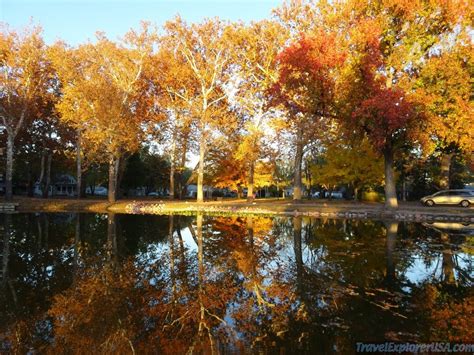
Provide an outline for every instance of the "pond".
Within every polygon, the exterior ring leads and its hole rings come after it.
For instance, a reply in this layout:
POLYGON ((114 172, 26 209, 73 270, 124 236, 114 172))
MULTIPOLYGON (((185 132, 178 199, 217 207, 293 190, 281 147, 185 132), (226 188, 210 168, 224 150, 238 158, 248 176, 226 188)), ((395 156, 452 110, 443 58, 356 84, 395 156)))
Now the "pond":
POLYGON ((108 214, 14 214, 0 216, 1 235, 0 314, 0 351, 78 353, 277 353, 354 352, 356 342, 401 341, 405 342, 466 341, 474 339, 473 319, 474 301, 472 285, 474 276, 474 225, 439 223, 425 224, 367 220, 334 220, 299 217, 290 218, 120 215, 108 214))

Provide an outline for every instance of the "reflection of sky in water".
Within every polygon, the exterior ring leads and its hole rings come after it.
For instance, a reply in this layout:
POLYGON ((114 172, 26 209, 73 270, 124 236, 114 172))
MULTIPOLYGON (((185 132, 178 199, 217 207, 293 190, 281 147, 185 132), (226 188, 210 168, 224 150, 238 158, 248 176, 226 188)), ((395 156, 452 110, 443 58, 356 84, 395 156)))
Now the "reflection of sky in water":
MULTIPOLYGON (((162 242, 152 243, 148 244, 146 252, 141 252, 136 255, 136 260, 142 265, 146 264, 151 265, 159 261, 161 255, 169 252, 169 240, 167 239, 162 242)), ((197 245, 193 238, 191 233, 188 228, 181 229, 181 233, 186 250, 191 253, 197 252, 197 245)), ((178 240, 177 234, 175 231, 174 236, 174 241, 177 242, 178 240)))
MULTIPOLYGON (((438 253, 428 265, 423 258, 419 255, 414 256, 412 265, 407 269, 404 275, 411 283, 418 284, 435 279, 441 279, 443 271, 442 269, 443 257, 442 253, 438 253)), ((472 269, 472 265, 474 261, 474 257, 466 253, 455 253, 453 256, 456 266, 465 271, 471 270, 468 274, 471 278, 474 277, 474 273, 472 269)), ((454 272, 456 280, 460 276, 458 271, 455 268, 454 272)))
POLYGON ((439 261, 431 262, 428 266, 425 262, 422 257, 416 256, 414 257, 412 265, 407 269, 404 275, 411 283, 417 284, 421 283, 426 280, 432 279, 436 276, 441 273, 441 264, 442 260, 441 259, 442 255, 440 253, 437 257, 439 261))

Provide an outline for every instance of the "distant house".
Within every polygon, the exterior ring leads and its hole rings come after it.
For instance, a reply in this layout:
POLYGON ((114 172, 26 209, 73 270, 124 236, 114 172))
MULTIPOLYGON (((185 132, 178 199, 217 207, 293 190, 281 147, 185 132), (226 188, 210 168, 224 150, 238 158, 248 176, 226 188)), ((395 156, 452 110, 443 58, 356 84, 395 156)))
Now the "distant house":
MULTIPOLYGON (((191 198, 196 198, 197 196, 197 185, 193 184, 191 184, 187 186, 187 192, 186 197, 191 198)), ((214 188, 210 186, 205 186, 207 185, 203 186, 203 192, 205 197, 211 197, 214 190, 214 188)))
MULTIPOLYGON (((67 174, 62 174, 64 175, 59 175, 54 178, 53 181, 49 187, 48 196, 66 196, 71 197, 76 195, 76 189, 77 183, 76 179, 72 176, 67 174)), ((34 195, 43 195, 42 189, 39 182, 36 182, 34 188, 34 195)))
POLYGON ((129 189, 126 192, 126 196, 131 197, 135 197, 146 196, 146 187, 135 187, 137 188, 129 189))

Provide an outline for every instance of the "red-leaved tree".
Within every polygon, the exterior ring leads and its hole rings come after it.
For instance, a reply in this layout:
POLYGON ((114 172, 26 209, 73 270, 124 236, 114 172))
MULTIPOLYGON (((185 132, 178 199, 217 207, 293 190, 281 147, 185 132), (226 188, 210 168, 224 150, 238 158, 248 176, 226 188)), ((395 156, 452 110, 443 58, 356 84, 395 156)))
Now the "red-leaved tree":
POLYGON ((280 53, 277 59, 279 67, 277 81, 270 90, 273 105, 283 107, 286 114, 286 120, 279 126, 290 133, 294 139, 295 156, 294 163, 294 183, 293 200, 301 199, 302 182, 301 173, 302 160, 305 147, 313 140, 321 137, 322 133, 326 131, 328 123, 334 116, 334 90, 335 84, 334 71, 344 60, 344 56, 338 49, 335 35, 327 33, 321 30, 316 35, 311 37, 303 36, 280 53))

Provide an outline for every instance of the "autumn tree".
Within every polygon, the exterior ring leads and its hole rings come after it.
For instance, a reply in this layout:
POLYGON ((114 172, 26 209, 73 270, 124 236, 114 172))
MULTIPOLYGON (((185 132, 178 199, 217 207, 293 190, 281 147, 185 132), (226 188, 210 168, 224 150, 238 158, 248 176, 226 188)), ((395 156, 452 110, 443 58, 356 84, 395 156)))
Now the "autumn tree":
POLYGON ((397 145, 409 138, 406 131, 416 130, 415 125, 418 117, 415 109, 406 96, 403 91, 395 88, 385 88, 381 82, 372 88, 373 91, 371 95, 361 103, 357 110, 352 113, 352 123, 364 133, 370 140, 375 149, 382 154, 384 158, 385 174, 385 189, 386 207, 395 208, 398 206, 395 186, 394 163, 394 153, 397 149, 397 145))
POLYGON ((247 171, 245 166, 240 159, 236 158, 236 152, 242 139, 239 134, 219 142, 221 144, 216 144, 216 141, 209 151, 207 159, 207 166, 205 180, 214 186, 221 188, 229 188, 237 192, 238 199, 242 197, 243 189, 247 181, 247 171))
POLYGON ((22 33, 17 33, 2 26, 0 37, 0 67, 1 73, 0 85, 1 89, 0 100, 0 122, 6 137, 6 187, 5 196, 7 200, 12 200, 12 181, 15 146, 15 140, 20 132, 29 121, 37 115, 42 101, 47 99, 50 94, 51 77, 51 67, 46 57, 46 48, 41 35, 41 30, 38 26, 27 29, 22 33))
POLYGON ((304 35, 281 52, 278 56, 278 80, 269 91, 274 105, 280 105, 285 109, 286 117, 282 124, 283 128, 291 132, 293 137, 294 159, 294 185, 293 200, 300 200, 302 195, 302 162, 305 148, 308 144, 329 131, 334 114, 334 88, 335 80, 333 74, 335 68, 343 62, 344 57, 338 50, 336 42, 336 36, 320 30, 318 34, 310 37, 304 35))
POLYGON ((114 202, 116 198, 118 173, 121 160, 125 153, 136 151, 139 147, 141 132, 141 124, 153 113, 149 82, 147 79, 149 60, 152 51, 153 35, 145 23, 141 32, 130 31, 121 43, 114 43, 99 33, 96 44, 85 44, 71 51, 72 59, 68 55, 68 50, 63 50, 62 55, 56 56, 58 73, 63 85, 63 95, 58 107, 62 120, 81 132, 82 143, 89 143, 85 148, 100 161, 109 163, 109 201, 114 202))
POLYGON ((232 102, 235 108, 243 116, 244 124, 242 137, 237 152, 237 157, 245 167, 247 177, 248 199, 252 199, 254 194, 255 174, 255 168, 257 161, 265 155, 265 132, 269 130, 268 124, 271 117, 275 117, 276 111, 268 107, 268 98, 265 93, 277 79, 277 73, 276 58, 288 35, 284 27, 276 21, 263 20, 249 25, 234 24, 235 31, 232 37, 235 44, 232 48, 234 61, 233 84, 235 90, 232 97, 232 102))
POLYGON ((74 147, 74 131, 60 121, 56 110, 55 105, 58 100, 59 88, 55 84, 50 88, 52 94, 43 100, 37 106, 36 114, 20 133, 17 137, 16 148, 17 161, 14 178, 20 181, 27 179, 29 195, 33 195, 34 185, 37 181, 42 192, 43 197, 47 198, 49 195, 49 188, 52 182, 52 170, 53 160, 56 161, 56 167, 61 166, 67 166, 73 153, 74 147))
POLYGON ((153 79, 161 94, 156 97, 156 101, 160 108, 159 122, 153 121, 150 127, 153 138, 168 152, 170 165, 169 173, 169 186, 170 200, 176 196, 182 197, 185 190, 184 172, 188 153, 195 145, 194 129, 195 121, 193 106, 195 98, 199 89, 192 70, 185 58, 176 51, 176 38, 172 36, 163 36, 160 41, 160 49, 153 59, 153 79))
POLYGON ((195 122, 195 133, 198 138, 199 154, 199 163, 197 171, 197 202, 203 202, 204 165, 209 143, 221 128, 231 129, 235 123, 227 119, 231 116, 224 114, 227 110, 227 95, 225 91, 225 85, 228 81, 229 77, 230 54, 228 48, 228 25, 217 19, 207 20, 199 24, 187 24, 179 17, 165 25, 166 36, 173 38, 175 42, 174 49, 182 62, 191 69, 188 73, 190 81, 180 87, 175 88, 171 93, 187 103, 195 122))
POLYGON ((415 79, 407 84, 414 89, 418 100, 423 103, 425 111, 429 118, 428 128, 432 141, 432 148, 441 151, 441 175, 440 188, 450 188, 451 164, 452 158, 457 150, 466 155, 470 155, 474 144, 474 122, 472 118, 473 106, 471 98, 472 91, 470 83, 472 79, 472 70, 470 66, 472 62, 472 44, 461 39, 453 43, 453 48, 444 48, 441 53, 431 56, 419 72, 415 79))
POLYGON ((330 191, 338 185, 346 184, 354 189, 355 199, 357 199, 358 193, 361 189, 367 186, 374 186, 380 185, 383 181, 384 173, 383 162, 380 155, 374 151, 367 139, 357 142, 351 142, 345 137, 329 144, 322 155, 319 160, 311 164, 311 175, 314 182, 321 185, 330 191), (341 141, 346 139, 346 143, 341 141))
MULTIPOLYGON (((229 188, 236 191, 238 198, 242 198, 243 188, 248 184, 250 171, 246 163, 246 158, 242 149, 242 142, 244 138, 240 135, 235 134, 214 142, 213 146, 209 151, 206 168, 205 181, 217 187, 224 188, 229 188)), ((260 161, 255 161, 251 173, 253 174, 252 181, 253 186, 260 188, 265 186, 269 186, 273 183, 272 174, 272 168, 271 164, 260 161)), ((253 190, 247 189, 247 196, 253 200, 253 190)))
POLYGON ((422 2, 424 1, 400 2, 389 0, 373 3, 361 0, 354 0, 340 5, 340 11, 337 16, 346 35, 342 37, 341 46, 350 48, 350 57, 341 79, 348 85, 345 89, 346 97, 338 99, 340 103, 350 103, 340 112, 340 116, 345 118, 368 135, 374 147, 384 154, 386 165, 385 179, 386 201, 387 207, 397 207, 397 202, 393 169, 394 154, 402 141, 410 141, 419 148, 427 143, 424 133, 428 132, 428 120, 422 104, 416 97, 413 87, 418 75, 433 54, 442 49, 447 43, 467 14, 466 3, 462 1, 446 2, 442 1, 422 2), (419 113, 424 113, 423 119, 419 113))

